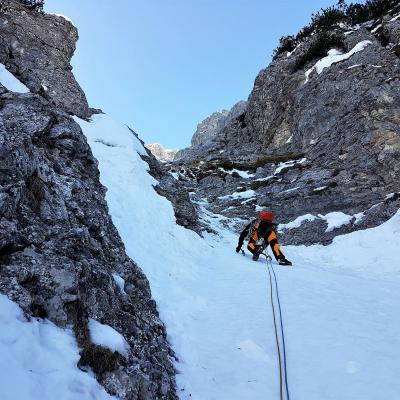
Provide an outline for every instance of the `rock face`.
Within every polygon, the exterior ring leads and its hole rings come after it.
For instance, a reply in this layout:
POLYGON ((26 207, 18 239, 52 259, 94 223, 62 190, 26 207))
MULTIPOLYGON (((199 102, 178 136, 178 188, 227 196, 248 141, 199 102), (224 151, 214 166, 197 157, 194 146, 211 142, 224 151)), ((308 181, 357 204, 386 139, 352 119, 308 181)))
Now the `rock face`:
POLYGON ((75 113, 82 116, 87 113, 86 101, 72 75, 68 61, 72 54, 77 36, 74 26, 57 17, 42 15, 24 8, 16 1, 2 1, 0 15, 1 36, 0 43, 1 61, 31 89, 32 93, 22 94, 9 91, 0 84, 0 291, 19 304, 28 316, 45 317, 62 327, 72 326, 81 352, 79 367, 92 369, 106 390, 122 399, 176 399, 175 386, 175 372, 171 361, 174 356, 167 341, 165 327, 159 318, 155 303, 152 299, 147 279, 137 265, 127 257, 123 244, 110 218, 105 198, 105 188, 100 184, 97 164, 82 132, 69 113, 75 113), (129 354, 123 355, 92 343, 88 327, 89 317, 110 326, 122 334, 129 345, 129 354), (124 280, 123 292, 115 280, 117 275, 124 280), (40 91, 38 85, 44 83, 49 87, 47 92, 40 91))
POLYGON ((174 177, 169 170, 169 168, 160 163, 149 147, 144 145, 144 143, 134 131, 132 131, 147 150, 147 156, 141 157, 149 164, 149 173, 159 182, 154 188, 158 194, 168 199, 172 204, 174 211, 177 224, 194 231, 201 235, 204 226, 200 223, 197 209, 191 201, 187 191, 174 177))
POLYGON ((230 110, 224 110, 220 112, 216 112, 198 124, 197 129, 192 138, 191 143, 191 147, 178 151, 174 159, 176 161, 187 161, 200 158, 203 153, 207 152, 206 148, 215 147, 214 141, 220 141, 220 135, 224 128, 245 111, 247 106, 247 101, 240 101, 233 106, 230 110))
POLYGON ((39 93, 57 107, 68 113, 84 118, 88 117, 88 104, 84 93, 74 78, 70 61, 75 49, 75 45, 78 38, 77 29, 63 17, 51 15, 44 15, 40 13, 30 11, 17 1, 13 0, 2 0, 0 6, 0 62, 34 93, 39 93))
POLYGON ((178 150, 172 149, 166 149, 159 143, 155 143, 151 144, 148 144, 144 146, 156 157, 156 159, 162 162, 168 162, 173 161, 174 158, 178 150))
POLYGON ((191 143, 192 146, 200 146, 205 143, 213 140, 229 123, 240 115, 245 111, 247 105, 247 101, 240 101, 233 106, 230 110, 224 110, 220 112, 216 112, 211 115, 201 122, 197 127, 197 129, 192 138, 191 143))
POLYGON ((394 9, 380 21, 369 22, 346 33, 344 42, 346 57, 319 72, 314 67, 318 59, 308 62, 303 68, 296 70, 296 62, 307 50, 310 43, 306 42, 289 56, 281 55, 257 76, 245 112, 234 119, 214 137, 212 143, 203 148, 198 147, 172 165, 173 171, 185 171, 178 177, 193 191, 195 186, 197 200, 207 198, 210 210, 232 218, 248 219, 263 207, 271 209, 277 214, 280 222, 286 223, 306 214, 317 216, 316 220, 303 222, 300 229, 283 230, 284 240, 291 243, 328 243, 338 234, 379 224, 392 215, 400 205, 397 195, 390 195, 400 191, 400 63, 397 46, 399 39, 400 19, 396 17, 400 11, 394 9), (348 223, 329 231, 325 215, 338 211, 351 215, 365 213, 363 218, 351 217, 348 223), (363 50, 356 52, 359 43, 364 43, 363 50))

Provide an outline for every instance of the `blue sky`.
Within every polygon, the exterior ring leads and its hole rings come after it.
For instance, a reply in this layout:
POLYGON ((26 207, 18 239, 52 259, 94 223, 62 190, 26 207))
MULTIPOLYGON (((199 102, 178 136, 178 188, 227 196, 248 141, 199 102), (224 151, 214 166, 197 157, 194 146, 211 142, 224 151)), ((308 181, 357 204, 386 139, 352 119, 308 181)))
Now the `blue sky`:
POLYGON ((181 148, 188 145, 198 123, 213 112, 230 107, 240 99, 247 99, 259 70, 266 67, 270 61, 272 53, 282 35, 295 33, 310 20, 311 13, 336 2, 332 0, 178 0, 119 0, 115 1, 97 0, 46 0, 46 12, 68 15, 78 28, 80 37, 75 55, 72 61, 76 78, 85 91, 91 106, 100 109, 132 127, 146 143, 159 142, 170 148, 181 148))

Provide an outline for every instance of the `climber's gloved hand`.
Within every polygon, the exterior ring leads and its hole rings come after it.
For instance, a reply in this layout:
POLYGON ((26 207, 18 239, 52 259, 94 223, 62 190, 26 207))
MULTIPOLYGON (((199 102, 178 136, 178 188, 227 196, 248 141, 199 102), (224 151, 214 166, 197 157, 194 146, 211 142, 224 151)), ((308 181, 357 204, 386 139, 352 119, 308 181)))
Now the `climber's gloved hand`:
POLYGON ((243 244, 238 244, 238 246, 236 248, 236 253, 239 253, 241 249, 242 245, 243 244))

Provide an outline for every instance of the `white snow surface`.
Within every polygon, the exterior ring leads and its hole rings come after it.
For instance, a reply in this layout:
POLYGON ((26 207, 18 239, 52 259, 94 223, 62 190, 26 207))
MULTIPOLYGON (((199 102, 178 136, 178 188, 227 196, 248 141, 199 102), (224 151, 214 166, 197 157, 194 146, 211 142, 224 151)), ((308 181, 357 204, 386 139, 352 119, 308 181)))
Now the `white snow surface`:
POLYGON ((256 196, 256 194, 254 190, 250 189, 242 192, 235 192, 229 195, 225 195, 217 198, 223 200, 227 199, 231 199, 229 200, 236 199, 246 199, 255 198, 256 196))
POLYGON ((122 335, 109 325, 102 324, 95 320, 90 317, 88 327, 89 325, 90 336, 93 343, 107 348, 113 351, 116 351, 123 355, 128 354, 129 346, 122 335))
MULTIPOLYGON (((279 398, 279 378, 269 293, 268 275, 264 261, 255 262, 234 252, 238 236, 222 227, 225 217, 208 212, 204 201, 202 218, 210 223, 219 235, 204 234, 204 239, 193 232, 176 225, 172 205, 164 198, 157 195, 153 187, 156 182, 147 172, 148 166, 136 152, 143 152, 141 144, 124 125, 113 123, 107 115, 97 115, 90 124, 77 118, 100 165, 101 182, 108 188, 106 196, 113 220, 125 244, 128 255, 143 269, 150 281, 153 296, 157 302, 161 317, 166 324, 170 342, 180 361, 176 364, 178 392, 181 399, 202 400, 259 400, 279 398), (117 142, 118 147, 108 147, 98 140, 117 142), (149 238, 147 234, 149 227, 156 227, 156 234, 149 238)), ((400 290, 400 264, 397 257, 400 244, 400 212, 380 227, 336 237, 330 246, 283 246, 284 253, 294 264, 293 269, 275 266, 280 293, 287 352, 289 386, 292 398, 299 400, 378 400, 398 400, 400 391, 400 290)))
POLYGON ((71 19, 71 18, 68 17, 62 14, 54 14, 54 15, 62 18, 71 23, 71 24, 75 26, 75 25, 71 19))
MULTIPOLYGON (((325 232, 329 232, 344 225, 349 224, 355 217, 355 223, 360 222, 364 215, 364 213, 359 213, 354 215, 350 215, 340 212, 332 212, 325 215, 319 214, 316 216, 311 214, 307 214, 297 217, 295 220, 288 223, 279 225, 279 230, 281 231, 284 229, 292 229, 297 228, 301 226, 303 222, 308 221, 312 221, 316 219, 321 219, 326 221, 328 225, 325 232)), ((296 190, 296 188, 292 188, 294 189, 289 190, 296 190)), ((318 190, 322 188, 313 189, 318 190)))
POLYGON ((255 179, 256 182, 266 181, 271 179, 274 178, 275 175, 269 175, 271 176, 267 176, 262 178, 255 179))
POLYGON ((371 30, 371 33, 373 33, 377 32, 378 29, 382 27, 382 24, 378 24, 375 28, 371 30))
POLYGON ((175 178, 173 179, 179 180, 179 178, 180 174, 177 172, 170 172, 170 174, 175 178))
POLYGON ((342 212, 332 212, 325 215, 323 215, 319 214, 318 216, 323 219, 328 223, 328 227, 327 227, 325 232, 329 232, 337 228, 340 228, 341 226, 349 224, 353 218, 353 216, 351 215, 346 214, 342 212))
POLYGON ((302 164, 306 162, 306 158, 303 158, 299 160, 291 160, 279 163, 279 164, 274 173, 274 175, 276 175, 280 173, 284 168, 291 167, 297 164, 302 164))
POLYGON ((319 186, 321 187, 314 188, 313 191, 319 191, 323 190, 327 188, 327 186, 319 186))
POLYGON ((392 22, 393 22, 399 19, 400 18, 400 14, 399 14, 395 16, 389 21, 392 22))
POLYGON ((125 281, 120 275, 116 274, 118 273, 113 273, 112 275, 114 279, 115 282, 119 288, 121 292, 121 293, 126 294, 125 289, 124 291, 125 281))
POLYGON ((363 65, 361 64, 354 64, 354 65, 347 67, 347 70, 353 69, 359 67, 363 65))
POLYGON ((279 230, 288 229, 292 229, 297 228, 301 226, 303 222, 308 221, 312 221, 316 219, 317 219, 317 217, 311 214, 306 214, 296 218, 295 220, 290 222, 291 223, 284 224, 280 224, 279 226, 279 230))
POLYGON ((112 399, 91 375, 78 369, 79 351, 72 331, 60 329, 47 320, 26 319, 18 305, 10 300, 4 295, 0 295, 0 373, 1 400, 101 400, 112 399))
POLYGON ((306 79, 305 82, 306 84, 308 82, 310 74, 315 70, 318 74, 322 73, 324 69, 328 68, 335 63, 343 61, 349 59, 353 55, 365 49, 368 45, 372 43, 372 42, 368 40, 364 40, 355 45, 349 52, 344 54, 339 51, 335 49, 328 50, 328 55, 320 60, 310 69, 305 72, 306 79))
POLYGON ((252 173, 248 171, 244 171, 236 169, 228 170, 225 169, 221 167, 219 169, 224 172, 230 174, 230 175, 235 172, 241 177, 245 179, 248 179, 254 177, 255 173, 252 173))
POLYGON ((14 92, 21 93, 29 93, 30 91, 26 86, 15 77, 12 73, 8 71, 4 65, 0 63, 0 83, 9 90, 14 92))

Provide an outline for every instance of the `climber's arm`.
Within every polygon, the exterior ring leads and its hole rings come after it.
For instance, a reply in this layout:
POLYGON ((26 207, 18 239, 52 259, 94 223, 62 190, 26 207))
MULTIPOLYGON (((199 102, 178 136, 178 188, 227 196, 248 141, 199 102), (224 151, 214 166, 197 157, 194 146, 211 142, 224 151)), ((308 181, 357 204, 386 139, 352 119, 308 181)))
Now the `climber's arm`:
POLYGON ((238 245, 236 249, 237 252, 239 252, 243 244, 245 239, 249 232, 251 225, 251 223, 249 223, 244 229, 241 233, 239 238, 238 245))

